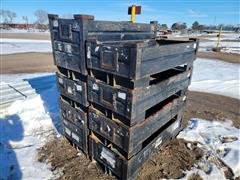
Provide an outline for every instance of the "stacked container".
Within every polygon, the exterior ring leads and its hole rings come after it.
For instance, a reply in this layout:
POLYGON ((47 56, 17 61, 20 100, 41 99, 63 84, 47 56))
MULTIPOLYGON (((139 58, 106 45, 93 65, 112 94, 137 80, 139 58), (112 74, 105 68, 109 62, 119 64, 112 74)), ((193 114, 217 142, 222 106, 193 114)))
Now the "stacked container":
POLYGON ((187 89, 190 83, 192 72, 192 66, 195 59, 198 44, 196 40, 178 41, 163 39, 155 39, 156 22, 144 24, 125 22, 95 21, 93 16, 75 15, 73 19, 61 19, 55 15, 49 15, 50 28, 53 48, 54 60, 58 68, 57 77, 57 83, 60 91, 61 117, 64 135, 92 159, 121 179, 131 179, 135 177, 139 168, 151 155, 157 149, 165 143, 176 136, 182 127, 182 115, 186 100, 187 89))

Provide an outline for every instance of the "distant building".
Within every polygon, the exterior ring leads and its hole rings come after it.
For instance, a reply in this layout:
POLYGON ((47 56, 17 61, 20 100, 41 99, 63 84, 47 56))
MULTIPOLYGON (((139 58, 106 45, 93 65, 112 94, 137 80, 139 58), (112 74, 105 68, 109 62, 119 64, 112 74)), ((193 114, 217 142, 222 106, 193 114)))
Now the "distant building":
POLYGON ((0 29, 7 29, 11 28, 18 29, 36 29, 47 30, 48 28, 48 26, 43 24, 29 24, 13 23, 1 23, 0 25, 0 29))

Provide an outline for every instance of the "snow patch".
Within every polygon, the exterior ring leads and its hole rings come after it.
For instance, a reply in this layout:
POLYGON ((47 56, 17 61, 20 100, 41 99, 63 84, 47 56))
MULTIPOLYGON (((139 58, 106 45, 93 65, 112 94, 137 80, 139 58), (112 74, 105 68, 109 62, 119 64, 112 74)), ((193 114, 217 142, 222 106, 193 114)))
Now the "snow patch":
MULTIPOLYGON (((187 128, 182 131, 176 138, 181 138, 190 141, 195 142, 199 142, 202 147, 204 151, 214 155, 219 158, 227 165, 231 168, 235 176, 235 177, 240 176, 240 158, 239 160, 240 154, 240 130, 232 126, 232 122, 230 121, 223 122, 217 121, 209 121, 201 119, 191 119, 187 128), (218 153, 221 151, 223 152, 223 149, 228 151, 224 153, 218 153)), ((213 167, 213 169, 210 175, 208 175, 201 171, 201 176, 207 179, 215 178, 220 179, 225 179, 222 172, 213 167)))
POLYGON ((13 54, 17 53, 34 52, 52 52, 52 50, 51 41, 47 40, 34 40, 20 39, 16 39, 0 38, 0 54, 13 54))
POLYGON ((237 64, 229 63, 217 60, 212 60, 201 58, 197 58, 197 59, 194 63, 193 73, 192 80, 191 84, 189 88, 191 90, 203 92, 207 92, 211 93, 218 94, 235 98, 240 99, 240 64, 237 64))
MULTIPOLYGON (((220 42, 220 43, 219 47, 223 47, 222 48, 221 52, 230 53, 240 54, 240 42, 220 42)), ((200 42, 199 45, 199 49, 197 50, 204 52, 208 51, 212 51, 212 48, 215 48, 217 44, 217 41, 213 42, 200 42)))
MULTIPOLYGON (((36 179, 36 174, 38 179, 51 179, 53 176, 49 165, 37 161, 36 156, 36 149, 42 147, 50 135, 56 131, 57 125, 56 121, 59 121, 57 96, 58 96, 56 88, 55 81, 49 86, 45 86, 45 88, 41 88, 43 82, 46 82, 42 76, 35 78, 40 74, 33 74, 31 79, 31 75, 1 75, 1 83, 7 82, 11 84, 11 80, 24 80, 29 82, 33 88, 36 88, 38 95, 32 99, 20 100, 14 102, 7 110, 7 112, 0 117, 0 150, 1 154, 0 159, 0 179, 36 179)), ((51 80, 51 76, 47 76, 47 80, 51 80)))
MULTIPOLYGON (((220 42, 221 47, 240 47, 240 42, 220 42)), ((216 47, 217 43, 218 42, 200 42, 199 46, 202 47, 216 47)))
POLYGON ((227 53, 240 54, 240 47, 238 48, 223 48, 222 47, 221 52, 227 53))
POLYGON ((49 30, 44 31, 37 29, 32 29, 26 30, 28 29, 18 29, 13 28, 9 29, 0 29, 0 33, 24 33, 29 34, 27 33, 31 34, 33 33, 35 34, 48 35, 50 34, 49 30))

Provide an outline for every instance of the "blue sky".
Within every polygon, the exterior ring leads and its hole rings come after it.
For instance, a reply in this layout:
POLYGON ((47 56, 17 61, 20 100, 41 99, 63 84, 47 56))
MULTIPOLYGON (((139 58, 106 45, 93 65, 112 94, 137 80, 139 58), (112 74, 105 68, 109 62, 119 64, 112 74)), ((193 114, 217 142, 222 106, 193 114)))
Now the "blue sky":
POLYGON ((35 10, 40 9, 46 10, 47 12, 61 15, 72 14, 87 14, 94 15, 95 19, 104 20, 129 20, 130 18, 127 14, 127 7, 132 4, 138 5, 142 5, 142 14, 136 17, 136 22, 148 22, 152 20, 156 20, 161 24, 165 23, 169 25, 175 22, 186 22, 189 27, 196 19, 202 24, 240 24, 239 4, 239 0, 152 0, 134 1, 100 0, 29 0, 1 0, 1 9, 8 9, 17 13, 17 17, 15 21, 22 22, 22 16, 28 16, 31 22, 36 20, 33 14, 35 10))

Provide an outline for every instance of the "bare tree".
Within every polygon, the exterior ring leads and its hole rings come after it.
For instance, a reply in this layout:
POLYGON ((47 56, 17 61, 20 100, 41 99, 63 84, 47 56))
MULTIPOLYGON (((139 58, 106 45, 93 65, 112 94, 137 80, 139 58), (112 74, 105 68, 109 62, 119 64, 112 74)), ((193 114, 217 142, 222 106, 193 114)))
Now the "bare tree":
POLYGON ((16 16, 16 13, 9 10, 4 10, 2 9, 0 10, 1 22, 8 23, 12 23, 13 19, 16 18, 17 14, 16 16))
POLYGON ((6 11, 2 9, 0 11, 1 23, 6 23, 7 21, 6 11))
POLYGON ((17 15, 15 14, 17 13, 7 10, 6 13, 9 20, 9 21, 7 22, 12 23, 13 19, 16 18, 17 15))
POLYGON ((46 23, 48 18, 47 14, 48 14, 46 11, 42 10, 36 10, 34 14, 37 18, 37 22, 35 23, 40 24, 41 24, 41 25, 46 23))

